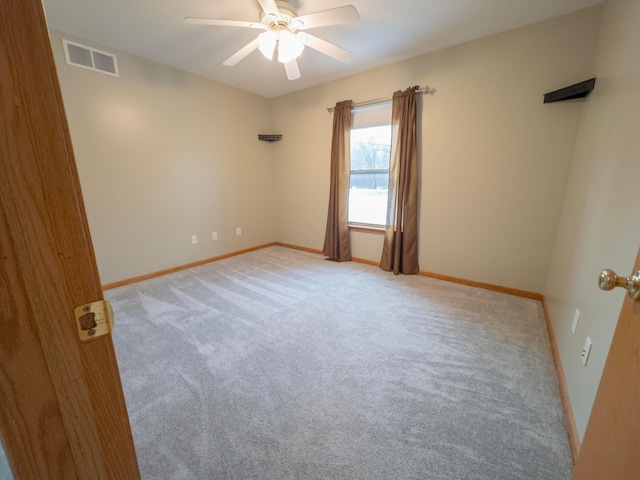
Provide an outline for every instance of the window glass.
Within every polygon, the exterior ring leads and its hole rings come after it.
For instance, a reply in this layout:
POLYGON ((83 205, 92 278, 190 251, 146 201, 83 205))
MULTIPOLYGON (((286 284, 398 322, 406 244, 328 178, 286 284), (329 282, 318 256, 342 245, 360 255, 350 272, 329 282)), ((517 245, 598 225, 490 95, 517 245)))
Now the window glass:
POLYGON ((351 131, 351 167, 349 201, 349 222, 380 225, 385 224, 388 192, 390 151, 391 125, 356 129, 351 131))
POLYGON ((349 201, 349 224, 367 224, 381 226, 385 224, 387 207, 389 172, 391 133, 390 119, 391 115, 390 106, 386 105, 378 108, 355 112, 353 126, 351 133, 351 163, 349 201))

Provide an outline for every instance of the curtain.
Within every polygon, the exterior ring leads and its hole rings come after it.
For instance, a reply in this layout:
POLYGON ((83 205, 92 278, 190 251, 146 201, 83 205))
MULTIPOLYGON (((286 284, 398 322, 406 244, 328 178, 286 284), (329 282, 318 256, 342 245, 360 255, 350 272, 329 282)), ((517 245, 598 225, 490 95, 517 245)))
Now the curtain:
POLYGON ((334 109, 333 130, 331 152, 330 195, 325 239, 322 253, 330 259, 336 261, 351 261, 351 254, 350 239, 348 227, 348 206, 350 163, 350 134, 352 118, 352 101, 348 100, 337 103, 334 109))
POLYGON ((398 91, 393 94, 392 111, 392 133, 387 215, 382 255, 380 266, 383 270, 391 271, 395 274, 415 274, 419 272, 418 257, 417 224, 418 183, 417 132, 416 126, 418 86, 402 91, 398 91))

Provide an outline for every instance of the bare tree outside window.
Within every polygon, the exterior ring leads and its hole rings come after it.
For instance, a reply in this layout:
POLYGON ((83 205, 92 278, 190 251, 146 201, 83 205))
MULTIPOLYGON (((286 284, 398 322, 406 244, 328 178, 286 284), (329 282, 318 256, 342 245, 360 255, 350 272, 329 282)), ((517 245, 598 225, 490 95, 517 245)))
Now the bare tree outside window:
POLYGON ((391 125, 351 129, 351 167, 349 201, 349 222, 359 224, 384 225, 385 221, 388 191, 391 132, 391 125))

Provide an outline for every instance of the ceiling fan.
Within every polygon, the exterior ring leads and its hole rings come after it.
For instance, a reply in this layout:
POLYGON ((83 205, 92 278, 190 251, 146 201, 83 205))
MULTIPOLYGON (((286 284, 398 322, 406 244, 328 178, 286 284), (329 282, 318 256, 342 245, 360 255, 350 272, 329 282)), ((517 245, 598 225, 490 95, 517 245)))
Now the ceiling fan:
POLYGON ((264 31, 222 63, 226 66, 233 66, 258 48, 267 59, 272 59, 277 46, 277 60, 284 64, 288 80, 294 80, 300 78, 300 71, 296 59, 307 46, 346 64, 353 58, 354 54, 336 45, 309 34, 306 30, 325 26, 350 23, 359 20, 359 14, 354 6, 348 5, 299 16, 293 6, 286 1, 278 0, 258 0, 263 11, 260 15, 260 22, 252 22, 189 17, 185 18, 185 23, 192 24, 223 26, 248 27, 264 31))

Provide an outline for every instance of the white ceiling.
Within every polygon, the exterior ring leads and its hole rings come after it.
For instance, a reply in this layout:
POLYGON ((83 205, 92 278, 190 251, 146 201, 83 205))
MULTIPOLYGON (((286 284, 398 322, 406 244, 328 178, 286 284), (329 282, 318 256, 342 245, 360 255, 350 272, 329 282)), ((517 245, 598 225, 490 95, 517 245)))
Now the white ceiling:
POLYGON ((355 57, 348 66, 306 47, 298 61, 302 77, 292 81, 288 80, 282 63, 267 60, 256 50, 234 67, 225 67, 221 63, 261 32, 247 28, 192 25, 183 24, 184 17, 201 17, 259 22, 261 9, 257 0, 44 0, 49 27, 90 40, 269 98, 306 88, 359 72, 486 36, 600 4, 604 0, 289 0, 301 15, 349 4, 356 6, 361 18, 357 23, 313 29, 308 32, 355 53, 355 57))

